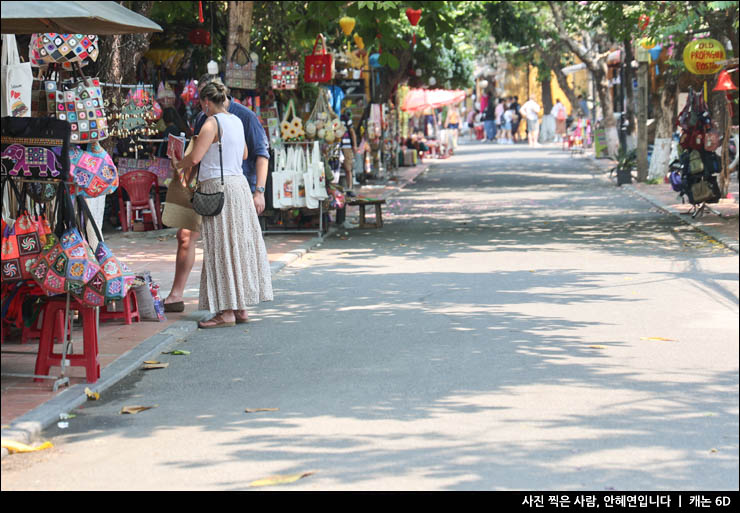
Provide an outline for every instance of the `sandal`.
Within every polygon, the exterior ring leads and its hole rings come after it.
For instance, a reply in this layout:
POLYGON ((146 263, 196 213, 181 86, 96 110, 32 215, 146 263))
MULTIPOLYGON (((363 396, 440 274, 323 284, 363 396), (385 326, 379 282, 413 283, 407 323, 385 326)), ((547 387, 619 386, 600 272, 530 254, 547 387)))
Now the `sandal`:
POLYGON ((238 324, 244 324, 249 322, 249 320, 248 316, 244 318, 239 317, 238 315, 235 315, 235 323, 238 324))
POLYGON ((209 329, 225 327, 232 327, 236 325, 235 321, 228 322, 224 321, 220 314, 206 321, 200 321, 197 326, 202 329, 209 329))
POLYGON ((177 312, 183 312, 184 310, 184 302, 182 301, 178 301, 180 302, 164 303, 164 310, 166 313, 177 312))

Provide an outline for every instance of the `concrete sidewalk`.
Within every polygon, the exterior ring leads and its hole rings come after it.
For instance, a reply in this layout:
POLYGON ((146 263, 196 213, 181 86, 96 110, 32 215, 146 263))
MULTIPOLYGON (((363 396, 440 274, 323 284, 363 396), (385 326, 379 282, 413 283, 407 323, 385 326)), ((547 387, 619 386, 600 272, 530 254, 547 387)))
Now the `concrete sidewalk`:
MULTIPOLYGON (((185 311, 181 313, 168 313, 166 322, 142 321, 127 325, 117 320, 101 322, 99 332, 99 360, 101 367, 101 378, 94 384, 86 383, 84 367, 68 367, 65 375, 70 378, 70 386, 53 391, 53 379, 37 383, 32 378, 3 376, 1 389, 2 411, 2 438, 28 443, 36 439, 41 430, 58 421, 60 414, 66 413, 86 402, 85 387, 101 393, 141 366, 143 361, 156 359, 159 354, 197 329, 197 321, 210 316, 209 312, 197 310, 203 247, 199 240, 196 251, 196 260, 185 290, 185 311)), ((176 228, 156 231, 106 234, 106 244, 136 272, 149 271, 154 282, 160 285, 160 294, 163 299, 168 293, 174 277, 176 247, 176 228)), ((273 275, 323 241, 315 232, 303 234, 271 234, 264 237, 273 275)), ((33 374, 38 348, 38 338, 23 344, 15 340, 6 340, 2 346, 3 351, 13 351, 21 354, 2 353, 2 374, 33 374)), ((380 185, 371 185, 354 189, 358 196, 386 199, 397 193, 427 169, 428 163, 416 166, 398 169, 391 179, 380 185)), ((82 341, 81 328, 76 328, 72 334, 78 351, 82 341)), ((358 209, 354 207, 347 211, 348 221, 356 218, 358 209)), ((50 374, 57 376, 61 368, 53 367, 50 374)), ((7 450, 2 448, 2 457, 7 456, 7 450)))

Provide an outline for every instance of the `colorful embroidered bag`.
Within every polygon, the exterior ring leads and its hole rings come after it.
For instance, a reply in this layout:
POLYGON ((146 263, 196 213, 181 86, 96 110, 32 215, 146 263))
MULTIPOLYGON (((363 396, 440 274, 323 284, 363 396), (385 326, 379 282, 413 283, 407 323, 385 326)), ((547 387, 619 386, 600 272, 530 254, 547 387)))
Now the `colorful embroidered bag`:
POLYGON ((44 81, 44 89, 46 110, 49 115, 70 123, 70 142, 77 144, 103 140, 107 138, 109 133, 100 82, 97 78, 82 78, 75 82, 63 82, 60 86, 57 81, 51 80, 44 81))
POLYGON ((243 89, 251 90, 256 88, 256 64, 251 58, 243 46, 238 43, 229 61, 226 64, 224 83, 230 88, 243 89), (245 64, 239 64, 236 59, 240 51, 246 58, 245 64))
POLYGON ((57 216, 56 241, 41 253, 31 269, 32 276, 47 295, 54 295, 82 288, 100 271, 100 267, 90 246, 82 236, 76 222, 70 194, 64 182, 62 182, 57 196, 57 216))
POLYGON ((70 178, 76 184, 70 187, 70 192, 74 195, 79 195, 87 198, 91 198, 112 193, 117 189, 119 182, 118 172, 111 157, 98 142, 94 142, 84 150, 76 146, 70 152, 70 178))
POLYGON ((89 57, 92 61, 96 61, 98 56, 98 39, 96 35, 49 33, 32 34, 30 49, 30 61, 33 66, 39 66, 54 63, 68 63, 81 62, 89 57))
POLYGON ((15 176, 25 178, 48 180, 66 180, 69 172, 69 152, 70 126, 68 122, 48 117, 15 118, 11 117, 2 117, 0 144, 3 159, 9 159, 13 162, 12 168, 8 169, 4 160, 2 169, 3 175, 15 176))
POLYGON ((6 224, 2 237, 2 283, 9 283, 32 278, 30 269, 42 250, 41 236, 46 237, 44 230, 25 208, 26 201, 25 196, 20 194, 12 180, 8 180, 18 200, 19 208, 17 217, 12 225, 6 224))

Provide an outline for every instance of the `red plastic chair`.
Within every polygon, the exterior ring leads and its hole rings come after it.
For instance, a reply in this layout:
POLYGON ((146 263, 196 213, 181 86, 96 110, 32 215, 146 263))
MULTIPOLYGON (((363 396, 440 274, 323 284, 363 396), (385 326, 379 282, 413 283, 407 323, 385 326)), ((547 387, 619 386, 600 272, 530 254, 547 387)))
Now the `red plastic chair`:
POLYGON ((119 204, 119 217, 123 232, 132 229, 131 222, 136 216, 137 211, 149 211, 155 229, 162 229, 160 211, 161 209, 157 174, 147 171, 140 170, 129 172, 120 176, 118 192, 119 204), (123 189, 127 192, 129 199, 128 203, 123 201, 123 189), (150 191, 154 186, 154 198, 150 198, 150 191))

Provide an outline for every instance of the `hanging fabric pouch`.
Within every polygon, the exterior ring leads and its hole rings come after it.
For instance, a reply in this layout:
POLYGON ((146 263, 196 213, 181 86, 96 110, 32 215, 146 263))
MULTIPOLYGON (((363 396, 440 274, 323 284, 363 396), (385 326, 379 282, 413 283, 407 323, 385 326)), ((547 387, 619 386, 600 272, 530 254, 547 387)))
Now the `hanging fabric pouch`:
POLYGON ((304 76, 304 81, 308 83, 313 82, 328 82, 332 80, 334 73, 334 67, 333 58, 331 54, 327 52, 325 40, 323 34, 318 34, 313 49, 312 54, 305 57, 304 76), (320 41, 321 43, 321 52, 317 54, 316 49, 320 41))
POLYGON ((14 34, 3 34, 2 57, 1 65, 2 71, 1 82, 2 86, 1 111, 2 116, 25 117, 31 117, 33 75, 30 63, 21 63, 14 34))
POLYGON ((300 117, 296 115, 295 110, 294 101, 291 99, 284 113, 280 126, 281 136, 284 141, 293 142, 302 141, 305 137, 305 133, 302 121, 300 117))
POLYGON ((100 82, 97 78, 87 78, 82 75, 80 68, 75 64, 79 77, 75 82, 60 82, 49 80, 44 81, 47 111, 49 115, 70 123, 70 142, 74 144, 82 144, 106 139, 109 135, 100 82))
POLYGON ((231 88, 252 90, 256 88, 256 64, 241 44, 237 43, 236 47, 230 58, 226 64, 224 84, 231 88), (243 64, 238 64, 237 57, 239 53, 243 54, 247 61, 243 64))
POLYGON ((88 145, 86 151, 76 146, 70 152, 70 178, 76 184, 70 187, 70 192, 87 198, 92 198, 112 193, 117 189, 119 182, 118 172, 111 157, 97 141, 92 144, 88 145))
POLYGON ((88 58, 96 62, 98 55, 98 39, 96 35, 45 33, 32 34, 30 49, 30 61, 33 66, 38 66, 55 63, 80 63, 88 58))
POLYGON ((30 270, 41 251, 42 247, 41 237, 45 236, 43 228, 28 212, 25 208, 25 195, 21 195, 12 180, 7 180, 18 201, 18 214, 13 224, 6 224, 2 234, 2 283, 9 283, 32 278, 30 270))

